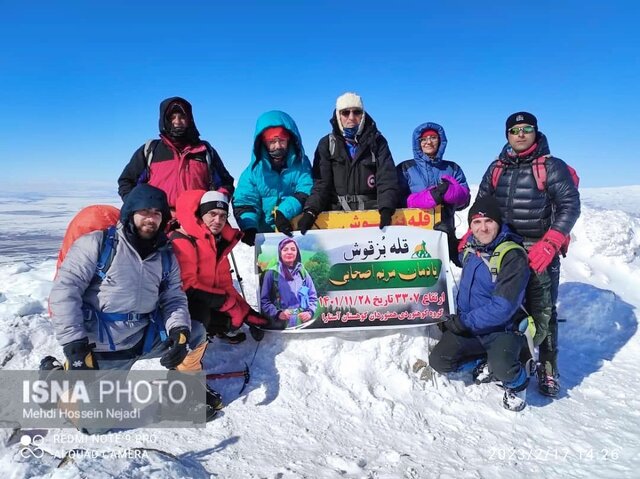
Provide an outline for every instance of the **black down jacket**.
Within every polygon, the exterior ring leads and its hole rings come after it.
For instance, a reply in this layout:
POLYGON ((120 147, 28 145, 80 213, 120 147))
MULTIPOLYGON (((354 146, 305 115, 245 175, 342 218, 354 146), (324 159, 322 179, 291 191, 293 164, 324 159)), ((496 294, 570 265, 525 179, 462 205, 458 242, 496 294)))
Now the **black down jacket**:
POLYGON ((547 177, 547 186, 544 191, 538 190, 531 163, 537 158, 550 154, 548 142, 544 134, 538 132, 537 147, 531 154, 524 157, 515 156, 509 145, 505 145, 499 156, 504 165, 504 169, 494 190, 492 183, 492 173, 499 159, 491 164, 483 176, 479 189, 478 197, 494 195, 500 205, 503 221, 511 225, 514 231, 525 239, 525 243, 530 244, 538 240, 551 228, 568 236, 580 214, 580 198, 579 193, 565 162, 550 155, 545 162, 547 177))
POLYGON ((343 136, 338 126, 334 111, 331 121, 333 133, 321 138, 315 152, 313 165, 314 185, 312 192, 305 204, 305 209, 310 209, 317 214, 323 211, 341 209, 337 195, 364 195, 372 199, 364 206, 368 209, 379 209, 387 208, 395 210, 398 187, 395 166, 387 141, 378 130, 375 122, 366 111, 362 132, 357 136, 358 146, 356 157, 351 159, 343 136), (334 150, 332 155, 330 136, 334 137, 334 150))

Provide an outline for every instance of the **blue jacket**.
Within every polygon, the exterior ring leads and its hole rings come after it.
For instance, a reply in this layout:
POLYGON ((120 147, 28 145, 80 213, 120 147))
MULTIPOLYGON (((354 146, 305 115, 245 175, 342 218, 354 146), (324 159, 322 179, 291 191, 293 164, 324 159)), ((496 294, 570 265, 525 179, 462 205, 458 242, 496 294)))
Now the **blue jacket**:
MULTIPOLYGON (((406 207, 407 197, 412 193, 417 193, 429 188, 437 186, 443 181, 442 176, 451 176, 463 187, 469 190, 466 178, 461 168, 454 162, 443 160, 444 153, 447 145, 447 138, 443 127, 437 123, 427 122, 418 126, 414 131, 412 137, 413 159, 404 161, 397 166, 400 202, 399 207, 406 207), (422 150, 420 144, 420 135, 429 128, 437 131, 440 138, 440 143, 435 158, 428 157, 422 150)), ((455 227, 454 218, 455 211, 464 209, 469 205, 470 194, 464 203, 456 204, 444 204, 442 210, 442 221, 453 231, 455 227)))
MULTIPOLYGON (((514 249, 505 253, 495 282, 492 282, 492 277, 488 267, 481 257, 471 252, 466 255, 460 254, 463 265, 457 300, 457 312, 463 325, 475 336, 502 331, 513 331, 517 326, 518 320, 526 316, 520 307, 523 301, 529 277, 528 259, 524 250, 514 249)), ((484 246, 478 244, 472 235, 468 243, 479 252, 491 254, 499 244, 505 241, 514 241, 521 244, 523 240, 510 230, 507 225, 503 225, 496 239, 488 245, 484 246)))
POLYGON ((239 227, 243 231, 254 228, 259 232, 275 232, 274 212, 276 208, 289 220, 301 213, 304 204, 311 190, 313 182, 310 163, 304 152, 301 137, 294 120, 287 114, 281 111, 270 111, 261 115, 257 121, 250 165, 241 173, 232 201, 234 213, 239 227), (267 150, 261 139, 261 133, 268 127, 284 126, 292 135, 286 160, 286 167, 280 172, 272 168, 267 150))

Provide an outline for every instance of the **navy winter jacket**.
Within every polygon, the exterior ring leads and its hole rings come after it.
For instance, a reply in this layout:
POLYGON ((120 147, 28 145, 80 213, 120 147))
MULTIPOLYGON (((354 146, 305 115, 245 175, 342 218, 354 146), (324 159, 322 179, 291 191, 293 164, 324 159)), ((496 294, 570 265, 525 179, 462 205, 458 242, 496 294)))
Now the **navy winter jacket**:
MULTIPOLYGON (((463 325, 475 335, 481 335, 503 331, 512 331, 525 315, 521 308, 530 274, 526 253, 520 249, 513 249, 505 253, 495 282, 492 281, 492 276, 487 265, 480 256, 472 252, 460 254, 463 265, 457 299, 457 312, 463 325)), ((499 244, 505 241, 514 241, 521 244, 521 238, 510 230, 505 223, 495 240, 487 246, 479 245, 472 235, 468 244, 479 252, 491 255, 499 244)))

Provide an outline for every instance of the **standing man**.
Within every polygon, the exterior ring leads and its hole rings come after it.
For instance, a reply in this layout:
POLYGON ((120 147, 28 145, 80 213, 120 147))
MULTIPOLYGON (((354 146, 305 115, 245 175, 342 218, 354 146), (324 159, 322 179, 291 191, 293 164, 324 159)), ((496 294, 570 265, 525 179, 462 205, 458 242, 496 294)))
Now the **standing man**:
POLYGON ((477 366, 474 377, 485 360, 493 378, 501 381, 504 388, 503 407, 518 412, 526 406, 526 390, 529 378, 519 358, 521 350, 525 343, 524 336, 519 333, 519 327, 526 314, 521 308, 529 276, 526 252, 520 244, 521 239, 502 223, 500 209, 494 197, 487 196, 476 200, 469 210, 469 224, 472 235, 468 238, 465 250, 461 255, 463 266, 457 298, 457 313, 450 315, 444 323, 445 331, 429 357, 431 367, 441 373, 453 372, 464 368, 466 364, 477 366), (496 272, 491 270, 490 260, 500 255, 500 265, 496 272))
MULTIPOLYGON (((128 370, 138 359, 159 358, 162 366, 183 371, 201 370, 200 353, 198 360, 186 365, 182 363, 190 350, 205 352, 206 334, 202 324, 190 321, 186 297, 181 288, 180 269, 164 232, 164 227, 171 216, 164 191, 145 184, 135 187, 127 197, 122 208, 113 243, 112 259, 102 278, 97 274, 97 264, 103 261, 104 235, 110 232, 95 231, 82 236, 75 241, 66 256, 54 280, 49 302, 52 321, 57 339, 63 347, 66 358, 65 369, 75 370, 98 369, 128 370)), ((211 420, 223 405, 219 393, 207 388, 207 419, 211 420)))
POLYGON ((258 118, 254 135, 254 141, 250 163, 241 175, 232 201, 234 214, 238 225, 244 234, 242 241, 251 246, 254 246, 256 233, 272 232, 276 230, 291 236, 293 230, 290 219, 300 214, 311 190, 313 182, 310 163, 304 151, 300 134, 294 121, 287 113, 280 111, 270 111, 263 114, 258 118))
POLYGON ((395 166, 387 141, 378 130, 375 122, 364 109, 361 97, 354 93, 348 92, 337 98, 335 110, 331 119, 332 132, 320 140, 315 152, 313 168, 314 182, 313 190, 305 205, 304 213, 298 224, 303 235, 312 227, 317 216, 322 212, 328 210, 350 211, 368 209, 378 209, 380 216, 380 228, 390 225, 396 207, 398 184, 395 166))
POLYGON ((124 201, 133 188, 139 183, 148 183, 161 189, 166 193, 170 209, 174 211, 177 198, 183 191, 192 189, 217 190, 230 197, 234 190, 234 179, 228 172, 216 150, 207 142, 200 140, 200 134, 195 124, 191 105, 185 98, 173 97, 161 101, 159 123, 160 139, 150 141, 138 148, 118 179, 118 193, 124 201))
POLYGON ((535 320, 537 332, 534 341, 539 347, 538 388, 546 396, 557 397, 560 387, 557 361, 558 349, 558 330, 556 304, 558 295, 560 262, 559 255, 566 248, 571 230, 580 215, 580 198, 576 184, 568 167, 564 161, 551 155, 546 136, 538 130, 537 118, 529 112, 516 112, 506 119, 506 135, 508 142, 503 148, 497 160, 493 162, 485 173, 479 188, 478 197, 494 196, 499 203, 503 222, 510 224, 518 235, 522 236, 528 253, 529 264, 533 272, 527 290, 526 305, 535 320), (538 185, 539 178, 543 173, 546 179, 542 189, 538 185))

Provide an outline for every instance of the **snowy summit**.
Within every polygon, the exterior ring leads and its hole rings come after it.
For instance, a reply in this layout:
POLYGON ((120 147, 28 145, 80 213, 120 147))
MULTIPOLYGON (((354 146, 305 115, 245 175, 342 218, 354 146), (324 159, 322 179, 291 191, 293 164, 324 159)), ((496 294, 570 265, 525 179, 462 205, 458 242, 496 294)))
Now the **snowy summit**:
MULTIPOLYGON (((611 189, 581 189, 582 214, 573 230, 569 253, 563 262, 559 299, 561 393, 555 400, 540 395, 533 383, 529 386, 527 408, 518 414, 501 408, 502 392, 495 384, 474 385, 469 375, 432 375, 413 372, 415 362, 426 357, 440 335, 436 327, 375 331, 293 335, 268 333, 259 345, 250 339, 236 346, 213 341, 204 362, 207 372, 239 371, 250 363, 250 381, 241 394, 242 378, 215 381, 215 387, 223 394, 226 405, 221 415, 203 429, 143 429, 89 437, 72 429, 24 430, 1 429, 0 468, 11 477, 302 478, 549 477, 636 477, 640 461, 640 391, 637 369, 640 358, 640 338, 635 310, 640 304, 640 186, 611 189)), ((63 356, 47 314, 47 302, 59 247, 67 223, 82 206, 99 203, 119 205, 119 200, 110 193, 86 194, 15 195, 0 197, 0 363, 5 370, 35 370, 44 355, 63 356)), ((249 303, 256 306, 256 279, 253 274, 253 249, 242 244, 234 251, 249 303)), ((138 362, 135 369, 160 369, 159 360, 138 362)), ((457 214, 458 236, 466 229, 466 213, 457 214)))

